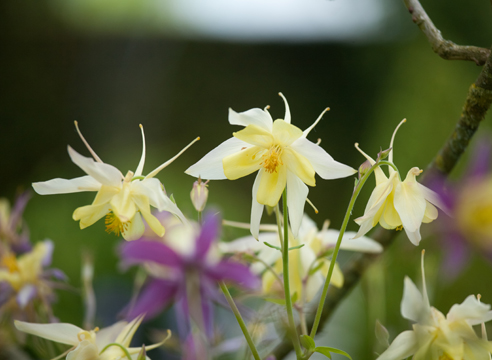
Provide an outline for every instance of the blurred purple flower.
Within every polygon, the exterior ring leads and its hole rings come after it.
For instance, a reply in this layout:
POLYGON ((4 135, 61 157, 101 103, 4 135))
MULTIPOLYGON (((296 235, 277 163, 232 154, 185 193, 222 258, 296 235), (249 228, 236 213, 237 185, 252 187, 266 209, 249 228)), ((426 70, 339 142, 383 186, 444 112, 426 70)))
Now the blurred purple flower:
POLYGON ((443 246, 444 256, 443 265, 446 276, 451 279, 457 276, 467 265, 471 252, 471 248, 477 249, 480 254, 492 263, 492 173, 490 169, 490 163, 492 150, 491 137, 487 136, 479 140, 472 152, 471 162, 459 181, 451 182, 441 178, 435 178, 431 185, 439 194, 451 213, 451 217, 444 217, 438 222, 438 226, 443 246))
POLYGON ((9 201, 4 198, 0 198, 0 255, 8 250, 13 252, 16 254, 21 254, 30 251, 32 248, 29 238, 29 231, 22 218, 23 213, 28 202, 31 197, 30 191, 25 191, 16 198, 13 208, 11 210, 9 201))
POLYGON ((121 255, 124 265, 144 264, 152 277, 139 295, 134 304, 125 311, 125 318, 132 318, 145 313, 147 318, 151 318, 159 313, 171 302, 176 302, 176 307, 179 329, 184 339, 190 333, 189 320, 193 319, 196 324, 201 324, 208 336, 212 336, 212 301, 222 302, 216 287, 216 281, 230 281, 245 288, 253 289, 259 287, 259 279, 251 273, 247 266, 228 259, 222 259, 213 244, 218 238, 221 220, 219 216, 215 216, 209 213, 204 218, 200 231, 190 232, 185 230, 181 233, 195 236, 191 251, 178 251, 179 247, 168 245, 156 240, 144 238, 122 244, 121 255))

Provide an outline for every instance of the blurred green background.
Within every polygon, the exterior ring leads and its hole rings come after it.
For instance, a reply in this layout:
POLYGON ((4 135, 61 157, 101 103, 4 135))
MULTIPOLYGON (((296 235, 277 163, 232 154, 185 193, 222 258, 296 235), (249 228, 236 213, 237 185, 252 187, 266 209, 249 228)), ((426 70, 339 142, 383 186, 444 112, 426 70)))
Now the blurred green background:
MULTIPOLYGON (((271 0, 244 16, 241 30, 208 29, 193 1, 183 2, 177 11, 177 1, 93 1, 3 0, 0 5, 0 97, 1 195, 12 199, 17 190, 30 188, 30 183, 58 177, 73 178, 84 173, 68 159, 67 144, 88 155, 72 124, 77 119, 84 136, 102 159, 125 172, 136 168, 141 152, 140 122, 146 131, 147 149, 146 173, 174 155, 197 135, 203 139, 157 176, 185 213, 194 217, 188 195, 194 180, 183 171, 237 130, 226 122, 228 107, 241 111, 270 105, 273 118, 283 117, 284 105, 277 93, 281 90, 289 102, 294 124, 305 130, 326 106, 332 108, 309 136, 312 141, 322 138, 321 145, 337 160, 357 168, 364 160, 352 145, 357 141, 367 153, 375 155, 380 147, 387 148, 394 128, 403 117, 409 119, 397 136, 394 159, 402 174, 415 165, 424 169, 455 126, 469 87, 481 69, 471 62, 447 61, 435 55, 400 0, 373 0, 376 19, 344 36, 330 28, 312 26, 307 36, 295 37, 296 12, 284 13, 288 7, 271 0), (272 30, 260 28, 250 14, 257 12, 272 18, 272 30), (279 30, 273 27, 283 15, 287 26, 279 30)), ((404 274, 418 282, 420 249, 427 248, 428 284, 434 305, 444 312, 470 294, 482 293, 484 303, 492 303, 491 266, 475 255, 472 264, 453 282, 445 281, 439 267, 441 251, 429 225, 423 225, 423 234, 431 235, 416 249, 402 234, 335 317, 328 331, 330 345, 343 347, 356 359, 375 359, 374 321, 377 316, 388 327, 392 337, 410 326, 399 313, 404 274)), ((75 288, 80 285, 81 250, 87 249, 94 252, 99 319, 103 326, 114 321, 114 316, 129 299, 132 276, 118 271, 115 249, 119 239, 104 232, 103 220, 82 231, 72 219, 74 208, 93 202, 94 193, 52 196, 34 195, 25 214, 34 242, 48 237, 56 243, 53 265, 66 272, 75 288)), ((486 0, 427 0, 422 3, 445 38, 460 44, 490 47, 492 40, 492 5, 486 0)), ((334 228, 339 228, 354 184, 351 179, 319 181, 309 196, 321 212, 316 216, 308 206, 305 211, 320 224, 328 218, 334 228)), ((234 181, 211 181, 209 203, 221 208, 226 219, 248 222, 253 176, 234 181)), ((62 321, 82 324, 82 303, 77 293, 61 293, 54 312, 62 321)), ((369 16, 363 0, 352 0, 339 26, 343 30, 369 16)), ((321 9, 344 5, 344 0, 313 0, 308 2, 294 1, 299 6, 321 5, 321 9)), ((372 188, 366 187, 353 213, 360 217, 372 188)), ((224 14, 214 13, 215 23, 235 19, 226 7, 224 14)), ((480 131, 492 126, 490 112, 480 131)), ((229 239, 238 234, 226 229, 223 237, 229 239)), ((466 158, 452 176, 458 176, 466 158)))

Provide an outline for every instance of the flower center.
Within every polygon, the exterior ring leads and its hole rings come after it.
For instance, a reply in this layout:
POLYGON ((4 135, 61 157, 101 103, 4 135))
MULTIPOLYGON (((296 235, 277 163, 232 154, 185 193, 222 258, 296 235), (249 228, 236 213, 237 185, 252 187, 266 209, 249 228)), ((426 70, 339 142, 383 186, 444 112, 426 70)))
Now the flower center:
POLYGON ((106 216, 105 220, 106 230, 107 233, 115 233, 116 236, 119 236, 122 232, 126 231, 128 227, 130 222, 123 222, 115 215, 113 211, 110 210, 110 211, 106 216))
POLYGON ((14 254, 8 254, 3 257, 0 263, 0 265, 1 265, 7 268, 10 273, 19 272, 19 269, 16 258, 14 254))
POLYGON ((281 155, 283 151, 282 147, 278 145, 272 145, 268 151, 263 155, 262 156, 262 162, 259 164, 264 167, 267 172, 271 173, 276 172, 279 166, 283 164, 281 159, 281 155))
POLYGON ((442 355, 439 357, 439 360, 453 360, 446 354, 442 355))

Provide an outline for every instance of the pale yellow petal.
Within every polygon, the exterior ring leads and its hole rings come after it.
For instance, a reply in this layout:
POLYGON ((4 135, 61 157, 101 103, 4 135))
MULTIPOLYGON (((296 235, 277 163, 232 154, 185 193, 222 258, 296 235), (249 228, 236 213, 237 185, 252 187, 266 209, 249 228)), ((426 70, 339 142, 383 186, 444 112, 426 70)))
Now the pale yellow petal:
POLYGON ((291 145, 294 141, 300 138, 303 134, 302 130, 295 126, 284 121, 284 120, 279 119, 274 121, 272 131, 275 143, 277 145, 283 146, 283 147, 291 145))
POLYGON ((262 160, 261 157, 266 150, 258 146, 254 146, 243 150, 228 156, 223 159, 222 162, 225 176, 230 180, 234 180, 248 175, 258 170, 261 166, 260 164, 262 160))
POLYGON ((385 206, 383 215, 384 221, 384 222, 389 226, 384 228, 393 229, 402 225, 402 223, 399 215, 395 208, 393 203, 394 197, 394 192, 392 192, 388 197, 385 206))
POLYGON ((102 185, 98 192, 97 193, 92 205, 99 205, 101 204, 110 202, 111 200, 120 190, 119 188, 102 185))
POLYGON ((124 346, 125 347, 129 347, 131 341, 136 331, 140 325, 144 317, 143 315, 140 315, 125 326, 121 332, 116 339, 115 342, 120 344, 124 346))
POLYGON ((130 184, 124 184, 122 190, 112 198, 110 202, 111 208, 114 213, 122 222, 126 222, 131 220, 134 216, 137 209, 134 202, 132 198, 131 188, 130 184))
POLYGON ((87 340, 83 340, 85 341, 80 342, 76 348, 68 353, 66 360, 77 360, 81 359, 86 360, 96 360, 100 359, 97 346, 93 343, 87 340))
POLYGON ((437 208, 428 201, 426 201, 426 207, 423 220, 421 221, 424 223, 429 223, 435 220, 438 216, 438 212, 437 208))
POLYGON ((257 200, 259 204, 267 205, 272 207, 276 206, 279 200, 286 185, 287 174, 287 170, 285 166, 279 166, 277 170, 271 173, 262 169, 260 170, 262 173, 258 190, 257 196, 257 200))
POLYGON ((93 224, 110 212, 110 206, 107 202, 99 205, 89 205, 77 208, 74 212, 72 217, 76 221, 80 220, 79 224, 81 229, 83 229, 93 224))
POLYGON ((129 221, 125 223, 122 229, 121 233, 124 239, 128 241, 132 241, 138 239, 142 236, 145 231, 145 225, 143 222, 140 212, 136 212, 133 218, 129 221))
POLYGON ((306 184, 310 186, 316 186, 315 177, 315 172, 313 167, 309 161, 303 156, 297 152, 289 148, 285 148, 282 154, 282 160, 283 164, 287 166, 288 169, 298 177, 306 184))
MULTIPOLYGON (((344 278, 343 273, 340 268, 338 264, 339 263, 335 263, 331 279, 330 284, 336 287, 340 288, 343 286, 344 282, 344 278)), ((331 261, 329 260, 324 260, 324 263, 321 269, 320 269, 322 274, 327 274, 328 272, 331 261)))
POLYGON ((420 173, 419 168, 413 168, 409 171, 405 180, 397 185, 394 192, 394 206, 400 216, 403 225, 405 229, 411 232, 414 232, 419 229, 423 219, 426 208, 426 201, 416 181, 415 176, 420 173))
POLYGON ((270 270, 266 270, 263 275, 262 278, 262 289, 263 293, 268 294, 272 292, 273 290, 273 286, 276 282, 276 278, 274 274, 270 270))
POLYGON ((158 219, 149 212, 141 211, 141 213, 145 220, 149 226, 159 237, 163 237, 165 232, 165 228, 164 227, 158 219))
POLYGON ((265 148, 269 148, 273 144, 274 138, 272 134, 264 128, 253 124, 247 126, 242 130, 238 132, 233 133, 234 137, 247 143, 257 146, 265 148))

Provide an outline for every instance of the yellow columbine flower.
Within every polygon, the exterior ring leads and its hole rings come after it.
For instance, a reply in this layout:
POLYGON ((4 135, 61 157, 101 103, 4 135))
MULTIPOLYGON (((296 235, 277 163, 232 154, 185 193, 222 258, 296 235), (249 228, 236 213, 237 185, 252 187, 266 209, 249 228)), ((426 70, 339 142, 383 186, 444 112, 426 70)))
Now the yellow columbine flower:
MULTIPOLYGON (((409 239, 414 245, 418 245, 421 239, 420 230, 421 223, 429 223, 437 218, 438 212, 435 205, 446 212, 446 208, 435 192, 417 182, 416 177, 423 171, 416 167, 410 169, 404 181, 400 179, 399 174, 390 166, 388 178, 379 166, 374 171, 376 179, 376 186, 372 193, 367 205, 363 216, 354 220, 360 227, 356 238, 364 235, 379 222, 385 229, 404 229, 409 239)), ((396 133, 399 128, 406 120, 404 119, 397 127, 392 136, 390 144, 391 149, 388 158, 389 162, 393 163, 393 144, 396 133)), ((376 162, 360 149, 356 143, 356 147, 369 161, 372 165, 376 162)))
POLYGON ((20 308, 24 308, 35 295, 40 293, 44 296, 47 292, 52 290, 43 282, 43 267, 50 263, 53 249, 53 243, 49 240, 36 243, 31 251, 23 254, 17 257, 12 253, 6 253, 0 257, 0 282, 7 282, 15 292, 16 301, 20 308))
POLYGON ((99 158, 88 144, 78 129, 77 122, 75 122, 77 132, 94 158, 84 157, 68 146, 68 151, 72 161, 89 175, 68 180, 59 178, 32 184, 35 191, 40 195, 69 193, 87 191, 98 191, 92 204, 77 208, 73 214, 73 219, 80 222, 80 228, 83 229, 93 224, 101 218, 106 216, 106 228, 108 232, 113 232, 117 235, 121 234, 127 240, 133 240, 139 238, 143 233, 145 229, 142 216, 153 231, 160 236, 164 235, 164 228, 157 218, 151 214, 151 205, 161 211, 167 211, 176 215, 185 223, 186 219, 178 207, 168 198, 160 181, 153 177, 171 163, 199 138, 196 139, 175 156, 145 176, 142 176, 146 152, 144 130, 140 124, 143 142, 142 156, 135 172, 128 171, 125 176, 115 167, 105 163, 99 158))
MULTIPOLYGON (((109 327, 100 330, 98 329, 86 331, 74 325, 66 323, 59 323, 43 324, 29 323, 15 320, 15 325, 18 330, 53 341, 63 344, 71 345, 73 347, 67 351, 67 360, 116 360, 127 359, 129 354, 132 359, 136 359, 141 350, 141 347, 129 347, 131 341, 143 318, 143 314, 129 323, 121 321, 109 327)), ((170 335, 160 343, 145 347, 146 351, 159 347, 168 339, 170 335)))
POLYGON ((257 239, 259 231, 259 225, 264 206, 276 206, 286 186, 290 222, 294 235, 297 236, 308 192, 308 186, 315 186, 315 172, 324 179, 335 179, 349 176, 355 173, 353 168, 335 161, 324 149, 305 138, 321 118, 323 112, 313 125, 304 131, 291 124, 291 117, 288 103, 284 96, 280 93, 285 103, 286 109, 284 119, 273 120, 268 111, 256 108, 240 113, 229 109, 229 124, 245 126, 243 130, 233 133, 234 137, 224 142, 204 156, 201 160, 186 170, 188 174, 210 180, 227 179, 234 180, 258 171, 253 187, 253 200, 251 216, 251 232, 257 239))
MULTIPOLYGON (((318 230, 316 223, 304 214, 297 239, 289 235, 289 247, 304 245, 301 249, 289 251, 289 271, 291 296, 297 293, 298 298, 302 303, 311 301, 316 294, 323 285, 330 265, 330 260, 326 254, 329 250, 334 248, 340 232, 329 228, 329 221, 325 222, 322 229, 318 230)), ((261 225, 262 231, 259 235, 259 241, 254 241, 252 236, 243 237, 230 242, 219 242, 219 249, 225 253, 254 253, 258 261, 252 264, 251 269, 254 274, 262 274, 263 292, 269 294, 276 293, 283 294, 283 284, 278 280, 283 273, 282 260, 282 254, 279 250, 266 246, 264 242, 279 247, 280 243, 278 233, 278 227, 274 225, 261 225)), ((369 253, 381 253, 384 249, 379 243, 367 237, 362 237, 358 239, 353 239, 355 232, 345 232, 340 249, 345 250, 369 253)), ((343 273, 336 263, 330 284, 339 288, 344 284, 343 273)), ((233 223, 242 227, 249 224, 233 223)))

